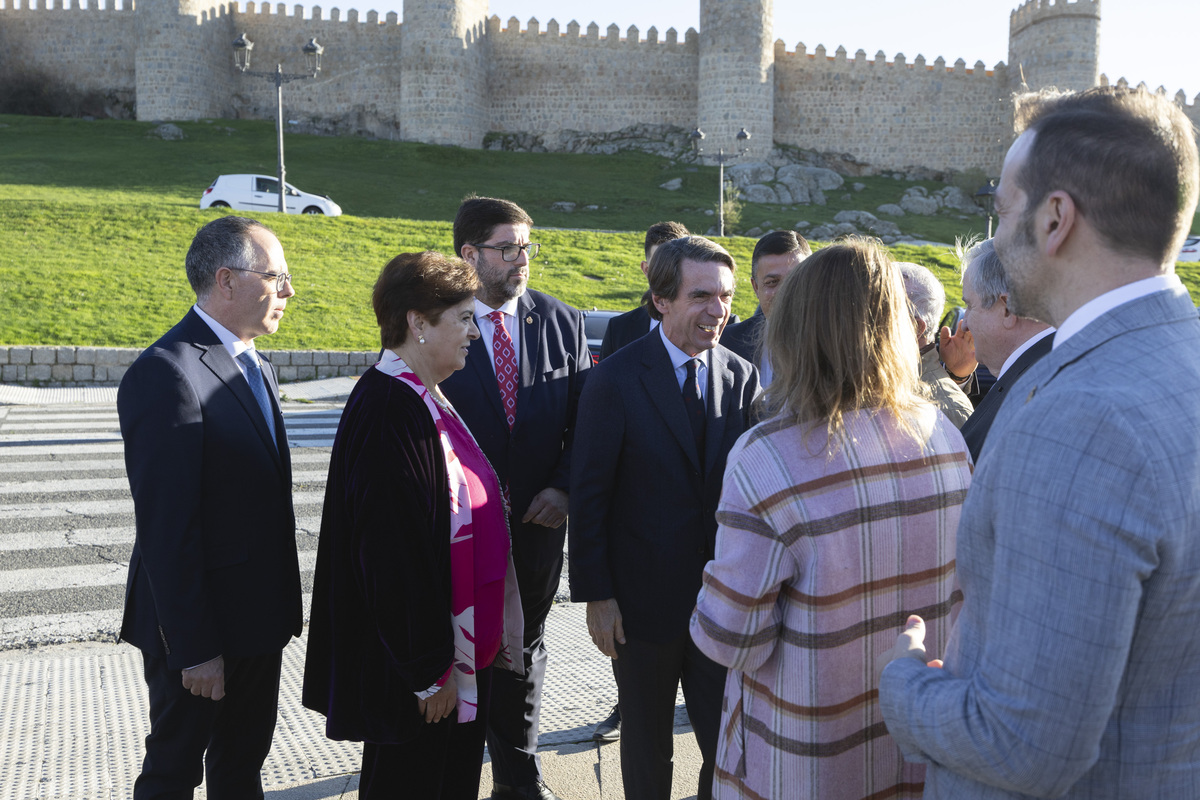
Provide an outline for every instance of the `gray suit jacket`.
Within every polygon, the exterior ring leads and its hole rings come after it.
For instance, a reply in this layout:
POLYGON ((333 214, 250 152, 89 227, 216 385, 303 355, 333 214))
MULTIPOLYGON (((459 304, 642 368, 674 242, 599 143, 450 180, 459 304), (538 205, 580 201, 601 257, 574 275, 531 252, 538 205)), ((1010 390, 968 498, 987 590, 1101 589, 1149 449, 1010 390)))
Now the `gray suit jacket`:
POLYGON ((925 798, 1190 798, 1200 796, 1200 408, 1200 321, 1183 287, 1133 300, 1101 316, 1031 367, 1012 389, 993 426, 966 501, 958 536, 958 575, 966 599, 948 643, 944 670, 931 669, 910 658, 892 662, 883 672, 879 695, 888 728, 908 757, 929 763, 925 798))
POLYGON ((628 636, 658 643, 685 635, 700 586, 703 567, 713 556, 717 524, 715 518, 728 451, 749 424, 749 408, 759 389, 756 368, 720 345, 712 350, 708 378, 705 453, 698 453, 671 361, 659 333, 636 340, 594 367, 580 402, 571 473, 569 542, 571 594, 575 602, 617 598, 628 636))

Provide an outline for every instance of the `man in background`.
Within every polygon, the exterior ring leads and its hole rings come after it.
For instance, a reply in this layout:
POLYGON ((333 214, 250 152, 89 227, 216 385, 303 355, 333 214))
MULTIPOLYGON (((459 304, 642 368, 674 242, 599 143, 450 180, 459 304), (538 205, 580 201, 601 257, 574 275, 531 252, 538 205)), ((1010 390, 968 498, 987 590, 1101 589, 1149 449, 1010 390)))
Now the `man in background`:
POLYGON ((952 362, 946 346, 947 332, 942 335, 942 352, 948 372, 970 376, 981 362, 998 379, 960 429, 973 458, 977 464, 989 430, 1002 403, 1019 377, 1040 358, 1050 352, 1054 329, 1045 323, 1012 313, 1008 303, 1009 294, 1007 279, 991 238, 974 246, 961 256, 963 295, 966 312, 962 326, 966 336, 964 352, 958 360, 952 362))
POLYGON ((945 306, 945 289, 931 271, 922 265, 909 262, 899 262, 909 302, 913 310, 917 341, 921 356, 922 381, 930 388, 933 401, 957 428, 961 429, 974 409, 970 401, 959 385, 968 381, 971 373, 962 376, 949 374, 940 360, 938 349, 939 322, 945 306))
POLYGON ((763 348, 765 323, 769 316, 775 294, 788 274, 812 253, 809 243, 790 229, 770 232, 759 239, 752 254, 751 285, 760 305, 748 320, 727 326, 721 338, 721 343, 758 367, 761 385, 765 388, 771 382, 772 370, 763 348))

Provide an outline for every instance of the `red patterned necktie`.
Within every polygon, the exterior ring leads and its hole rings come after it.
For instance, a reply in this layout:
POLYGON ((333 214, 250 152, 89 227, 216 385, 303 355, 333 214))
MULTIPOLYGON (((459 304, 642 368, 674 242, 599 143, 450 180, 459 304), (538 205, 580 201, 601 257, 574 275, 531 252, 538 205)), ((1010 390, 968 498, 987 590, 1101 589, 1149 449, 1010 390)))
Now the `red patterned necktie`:
POLYGON ((510 430, 514 426, 517 394, 517 364, 513 343, 505 326, 503 312, 497 310, 487 314, 495 327, 492 338, 494 365, 499 391, 510 430))

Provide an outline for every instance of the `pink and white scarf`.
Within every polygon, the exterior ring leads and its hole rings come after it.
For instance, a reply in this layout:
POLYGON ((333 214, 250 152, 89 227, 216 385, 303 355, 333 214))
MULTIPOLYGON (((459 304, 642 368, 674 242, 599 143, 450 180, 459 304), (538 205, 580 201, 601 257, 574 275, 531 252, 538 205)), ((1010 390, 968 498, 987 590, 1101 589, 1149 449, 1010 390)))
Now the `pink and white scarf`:
MULTIPOLYGON (((411 368, 393 351, 387 349, 375 368, 412 388, 424 402, 436 426, 446 465, 451 513, 450 536, 452 611, 455 651, 453 667, 457 691, 456 710, 459 723, 476 720, 478 702, 474 624, 474 546, 471 532, 472 506, 465 472, 453 448, 443 415, 445 411, 411 368)), ((496 665, 523 673, 523 659, 512 654, 522 652, 520 602, 510 548, 505 585, 505 614, 501 646, 496 665), (511 618, 514 602, 518 616, 514 633, 511 618)), ((433 687, 418 696, 429 696, 445 683, 446 675, 433 687)), ((481 450, 478 457, 486 463, 481 450)), ((463 424, 463 429, 471 436, 469 429, 463 424)))

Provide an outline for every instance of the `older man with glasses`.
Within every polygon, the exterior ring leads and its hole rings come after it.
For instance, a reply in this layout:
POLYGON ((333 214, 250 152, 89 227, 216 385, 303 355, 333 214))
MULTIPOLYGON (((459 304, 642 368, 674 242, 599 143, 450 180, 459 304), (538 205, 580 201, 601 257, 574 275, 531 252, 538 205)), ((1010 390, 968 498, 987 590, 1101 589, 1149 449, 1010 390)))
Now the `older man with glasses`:
POLYGON ((571 452, 577 404, 591 362, 581 312, 547 295, 528 289, 530 261, 537 256, 541 245, 530 241, 531 218, 516 204, 503 199, 473 197, 463 201, 453 225, 455 252, 476 269, 481 285, 476 295, 476 322, 482 336, 470 344, 466 366, 440 384, 496 470, 510 502, 513 555, 524 614, 524 676, 501 670, 494 674, 487 740, 493 768, 493 798, 556 800, 556 795, 546 786, 537 754, 538 719, 546 662, 543 628, 562 575, 571 452))
POLYGON ((293 291, 281 243, 269 229, 254 220, 231 216, 212 220, 197 233, 186 256, 186 271, 197 300, 184 319, 140 355, 121 382, 117 403, 135 515, 135 543, 130 560, 121 638, 142 650, 152 721, 141 774, 134 786, 134 798, 189 797, 205 775, 210 799, 261 797, 260 769, 270 749, 275 724, 282 649, 302 628, 301 592, 292 503, 290 457, 274 372, 254 348, 256 338, 276 332, 293 291))

